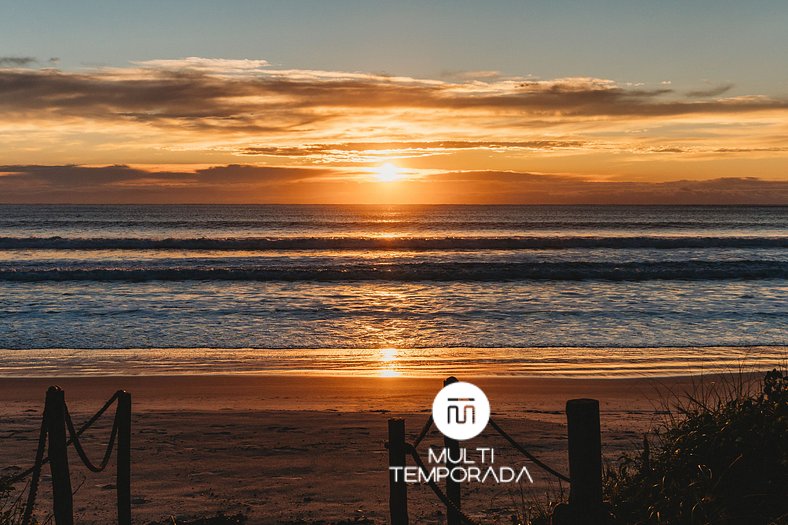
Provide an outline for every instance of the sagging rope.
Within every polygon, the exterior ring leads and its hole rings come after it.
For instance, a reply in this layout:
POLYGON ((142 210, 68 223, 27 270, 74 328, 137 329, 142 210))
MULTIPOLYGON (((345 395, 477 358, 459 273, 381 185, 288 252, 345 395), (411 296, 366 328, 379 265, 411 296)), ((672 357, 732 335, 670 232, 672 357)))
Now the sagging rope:
MULTIPOLYGON (((491 418, 489 423, 495 431, 499 433, 505 439, 518 451, 525 456, 536 465, 559 479, 571 484, 570 478, 560 473, 543 462, 538 459, 517 442, 507 433, 491 418)), ((414 450, 420 444, 427 434, 434 423, 433 416, 430 416, 419 434, 412 444, 406 446, 412 446, 414 450)))
MULTIPOLYGON (((93 425, 119 397, 120 391, 118 391, 103 405, 101 409, 88 420, 80 429, 76 430, 67 408, 64 403, 65 422, 71 437, 66 443, 66 447, 72 444, 77 452, 84 465, 93 472, 100 472, 104 470, 109 462, 118 430, 119 419, 117 409, 114 420, 109 442, 102 461, 98 467, 89 459, 78 438, 93 425)), ((30 525, 35 504, 42 467, 49 462, 49 457, 44 457, 44 451, 46 444, 48 419, 49 415, 46 406, 43 412, 35 461, 33 467, 9 479, 9 483, 13 484, 32 474, 27 500, 23 514, 21 525, 30 525)))
MULTIPOLYGON (((99 411, 80 427, 79 431, 73 432, 73 424, 69 431, 72 437, 66 442, 66 446, 70 445, 94 424, 118 398, 120 391, 118 391, 107 401, 99 411)), ((38 459, 34 466, 19 474, 10 478, 8 483, 13 484, 18 482, 34 472, 36 468, 39 468, 49 462, 49 457, 43 457, 39 466, 38 459)), ((46 412, 45 410, 42 419, 42 432, 44 432, 43 439, 46 437, 46 412)), ((114 424, 111 440, 114 440, 116 429, 114 424)), ((67 417, 67 422, 70 421, 70 417, 67 417)), ((116 425, 117 423, 117 413, 116 415, 116 425)), ((66 415, 68 413, 66 406, 66 415)))
POLYGON ((76 451, 86 467, 93 472, 98 473, 103 471, 109 463, 116 439, 118 428, 118 419, 117 408, 110 437, 105 453, 99 466, 95 466, 88 457, 80 441, 66 405, 65 414, 66 424, 76 451))
POLYGON ((494 420, 490 419, 489 424, 517 450, 542 469, 563 481, 571 483, 570 478, 558 472, 536 458, 517 442, 497 424, 494 420))
POLYGON ((29 525, 31 519, 37 493, 43 461, 44 449, 46 443, 47 429, 47 412, 45 408, 42 418, 39 440, 34 466, 32 470, 33 476, 30 483, 28 497, 23 515, 22 525, 29 525))
MULTIPOLYGON (((448 496, 444 493, 433 479, 427 477, 427 484, 441 501, 445 505, 459 516, 460 520, 467 525, 480 525, 471 519, 460 510, 448 496)), ((405 443, 405 450, 409 453, 420 470, 425 471, 428 469, 427 468, 413 445, 405 443)))

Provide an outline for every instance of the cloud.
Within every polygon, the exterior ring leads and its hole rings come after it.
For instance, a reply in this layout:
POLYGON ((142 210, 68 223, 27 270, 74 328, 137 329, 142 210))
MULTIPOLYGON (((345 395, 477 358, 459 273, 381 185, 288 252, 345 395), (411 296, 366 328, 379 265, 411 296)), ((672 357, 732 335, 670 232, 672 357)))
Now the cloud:
POLYGON ((252 146, 243 148, 240 152, 245 155, 255 155, 298 158, 309 157, 320 159, 326 158, 365 162, 384 156, 395 156, 399 158, 443 154, 448 152, 466 150, 486 150, 495 151, 536 150, 547 151, 581 147, 584 143, 577 141, 543 140, 525 141, 464 141, 451 140, 447 141, 354 142, 346 143, 307 144, 293 147, 280 147, 252 146))
MULTIPOLYGON (((65 169, 65 165, 231 165, 239 163, 282 164, 281 169, 337 168, 320 173, 327 177, 348 175, 339 168, 361 169, 364 165, 397 160, 406 168, 430 173, 482 169, 523 172, 592 174, 596 176, 631 180, 700 179, 755 174, 766 179, 784 178, 788 127, 788 100, 757 95, 726 96, 728 85, 687 94, 665 84, 647 85, 590 77, 544 79, 499 76, 494 72, 474 72, 431 79, 358 72, 274 68, 268 61, 191 57, 137 62, 125 67, 104 67, 65 71, 52 68, 0 68, 0 141, 5 145, 0 162, 11 165, 48 164, 77 177, 91 177, 88 167, 65 169)), ((135 176, 127 167, 102 172, 122 185, 144 187, 150 178, 197 196, 196 184, 207 184, 208 174, 195 172, 196 180, 161 169, 135 176)), ((42 169, 29 171, 23 184, 53 187, 58 184, 42 169)), ((252 179, 245 184, 260 184, 251 168, 234 168, 252 179)), ((297 182, 301 187, 318 188, 311 179, 297 182)), ((345 202, 353 201, 349 186, 345 202)))
POLYGON ((703 90, 696 90, 687 92, 687 96, 696 98, 715 97, 719 96, 729 91, 734 87, 733 84, 726 84, 714 87, 703 90))
POLYGON ((184 184, 192 184, 203 188, 214 185, 228 186, 251 183, 257 185, 291 182, 312 178, 326 172, 315 168, 293 168, 263 167, 247 165, 229 165, 209 167, 186 172, 174 171, 144 170, 123 165, 99 166, 100 167, 72 165, 52 166, 39 165, 20 166, 0 166, 0 184, 4 184, 7 190, 13 191, 15 184, 24 181, 32 182, 40 187, 80 189, 110 188, 118 184, 130 184, 142 181, 149 185, 173 183, 184 184))
MULTIPOLYGON (((762 97, 743 97, 719 100, 695 100, 672 97, 673 91, 665 88, 651 89, 621 87, 611 80, 588 78, 570 78, 553 80, 445 82, 357 73, 269 70, 265 60, 229 60, 189 58, 182 60, 159 60, 139 63, 137 68, 109 68, 83 72, 67 72, 52 70, 0 70, 0 112, 6 116, 77 117, 101 120, 125 119, 165 126, 188 125, 201 129, 234 129, 252 131, 284 129, 303 122, 313 122, 368 111, 397 109, 443 112, 450 119, 454 111, 494 111, 500 116, 566 118, 679 116, 697 114, 729 114, 788 109, 788 102, 762 97)), ((698 96, 709 97, 708 91, 698 96)))
MULTIPOLYGON (((121 165, 98 167, 68 165, 58 166, 0 166, 0 201, 8 203, 55 203, 59 202, 82 203, 275 203, 346 202, 347 195, 356 195, 364 202, 378 202, 381 197, 380 186, 372 177, 329 169, 226 165, 181 172, 139 169, 121 165)), ((744 177, 722 178, 701 181, 641 182, 602 181, 571 175, 482 170, 434 173, 403 183, 410 186, 410 194, 423 196, 417 202, 434 203, 606 204, 788 204, 788 181, 769 181, 744 177)))
POLYGON ((589 178, 565 175, 539 174, 512 172, 474 171, 470 172, 452 172, 436 175, 433 182, 441 181, 477 192, 478 202, 524 204, 629 204, 633 205, 680 204, 688 205, 699 204, 707 205, 740 204, 765 205, 788 205, 788 181, 766 181, 750 177, 735 177, 696 181, 683 180, 655 183, 643 182, 596 181, 589 178))
POLYGON ((226 59, 194 57, 189 57, 182 59, 164 59, 132 62, 144 68, 166 70, 188 70, 226 74, 255 71, 270 65, 268 61, 260 59, 226 59))
POLYGON ((37 63, 37 60, 33 57, 15 57, 7 56, 5 57, 0 57, 0 67, 22 67, 31 65, 37 63))
POLYGON ((500 71, 494 70, 456 71, 446 70, 441 73, 441 77, 446 79, 465 80, 481 80, 500 79, 502 76, 500 71))
POLYGON ((719 148, 713 151, 719 153, 741 153, 762 152, 766 152, 770 153, 777 152, 788 152, 788 147, 741 147, 739 148, 719 148))

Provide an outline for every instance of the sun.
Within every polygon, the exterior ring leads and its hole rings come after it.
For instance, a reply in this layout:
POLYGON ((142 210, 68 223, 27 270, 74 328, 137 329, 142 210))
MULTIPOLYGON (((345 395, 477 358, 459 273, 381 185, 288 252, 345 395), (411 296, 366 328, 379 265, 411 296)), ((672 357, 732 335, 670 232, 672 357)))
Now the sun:
POLYGON ((381 182, 392 182, 400 180, 404 177, 404 175, 401 168, 392 163, 388 162, 379 166, 374 169, 375 178, 381 182))

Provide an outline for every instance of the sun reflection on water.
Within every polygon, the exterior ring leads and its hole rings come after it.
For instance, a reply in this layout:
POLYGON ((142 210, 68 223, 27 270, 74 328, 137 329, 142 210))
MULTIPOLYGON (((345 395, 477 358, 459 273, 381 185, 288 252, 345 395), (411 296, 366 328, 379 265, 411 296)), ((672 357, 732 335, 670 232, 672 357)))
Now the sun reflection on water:
POLYGON ((381 377, 396 377, 401 375, 401 373, 397 368, 397 356, 398 352, 396 348, 385 348, 380 349, 378 359, 380 364, 379 375, 381 377))

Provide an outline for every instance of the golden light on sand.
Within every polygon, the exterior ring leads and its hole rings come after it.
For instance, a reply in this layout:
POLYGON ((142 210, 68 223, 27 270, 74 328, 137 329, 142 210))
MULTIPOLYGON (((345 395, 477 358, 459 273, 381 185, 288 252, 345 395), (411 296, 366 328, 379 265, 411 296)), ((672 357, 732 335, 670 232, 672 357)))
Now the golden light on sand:
POLYGON ((374 174, 376 179, 381 182, 393 182, 403 179, 404 175, 400 167, 392 163, 387 162, 374 169, 374 174))

